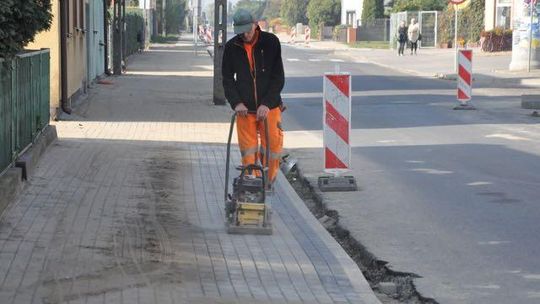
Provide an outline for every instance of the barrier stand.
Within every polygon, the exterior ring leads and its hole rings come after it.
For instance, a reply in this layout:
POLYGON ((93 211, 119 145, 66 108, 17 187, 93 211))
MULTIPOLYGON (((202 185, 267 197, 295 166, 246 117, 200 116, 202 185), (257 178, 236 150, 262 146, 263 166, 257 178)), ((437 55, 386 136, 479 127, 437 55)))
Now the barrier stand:
POLYGON ((306 45, 309 45, 310 41, 311 34, 311 30, 310 30, 309 26, 306 26, 305 30, 304 39, 306 45))
POLYGON ((336 72, 332 73, 325 73, 323 83, 323 130, 324 152, 324 171, 332 175, 319 176, 318 183, 320 190, 324 192, 335 191, 357 191, 356 179, 352 176, 341 176, 350 170, 351 159, 350 134, 351 102, 351 77, 350 73, 340 73, 336 67, 336 72))
POLYGON ((454 110, 475 110, 476 108, 468 103, 472 97, 472 82, 473 78, 472 69, 472 50, 459 50, 458 55, 458 66, 457 89, 457 99, 461 104, 455 107, 454 106, 454 110))

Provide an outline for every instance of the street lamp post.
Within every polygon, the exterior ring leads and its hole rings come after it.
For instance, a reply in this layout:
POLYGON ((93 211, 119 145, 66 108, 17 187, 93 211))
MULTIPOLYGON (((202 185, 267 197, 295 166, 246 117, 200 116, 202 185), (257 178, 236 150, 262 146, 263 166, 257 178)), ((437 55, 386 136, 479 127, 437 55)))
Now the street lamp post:
POLYGON ((123 45, 123 34, 124 24, 122 14, 122 4, 123 0, 118 0, 113 2, 113 75, 122 75, 123 45))
POLYGON ((193 21, 192 19, 193 29, 193 37, 195 52, 197 52, 198 36, 198 17, 197 19, 198 12, 197 14, 198 9, 197 4, 198 4, 197 0, 193 0, 193 11, 192 15, 193 21))
POLYGON ((222 63, 224 46, 227 41, 227 0, 215 0, 214 13, 214 76, 213 99, 214 105, 226 105, 226 100, 222 83, 222 63))
POLYGON ((121 22, 122 26, 121 29, 122 35, 121 33, 122 41, 122 61, 123 59, 124 61, 127 56, 127 37, 126 32, 127 28, 126 19, 126 0, 121 0, 122 11, 121 12, 122 17, 121 18, 121 22))
POLYGON ((457 4, 454 4, 454 20, 455 24, 454 31, 454 52, 455 50, 454 62, 455 72, 458 73, 458 65, 457 61, 458 55, 458 10, 457 4))
POLYGON ((530 14, 530 18, 529 39, 528 60, 527 71, 530 72, 531 68, 531 61, 532 49, 533 29, 533 22, 534 6, 536 2, 536 0, 530 0, 530 4, 529 5, 530 9, 529 14, 530 14))

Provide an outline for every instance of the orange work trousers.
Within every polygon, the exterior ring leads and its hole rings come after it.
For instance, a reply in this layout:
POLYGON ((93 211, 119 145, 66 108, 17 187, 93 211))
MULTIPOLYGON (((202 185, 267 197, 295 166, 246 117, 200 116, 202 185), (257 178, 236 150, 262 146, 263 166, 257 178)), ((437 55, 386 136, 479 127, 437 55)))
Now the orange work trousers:
MULTIPOLYGON (((237 116, 237 128, 238 138, 242 159, 242 164, 245 166, 251 164, 256 164, 257 160, 264 166, 266 163, 266 142, 264 126, 264 121, 257 121, 256 114, 249 114, 246 116, 237 116), (259 138, 261 144, 259 149, 259 138)), ((274 182, 279 168, 283 145, 283 133, 281 125, 281 108, 275 108, 270 110, 267 116, 268 132, 270 144, 270 153, 268 167, 268 178, 270 183, 274 182)))

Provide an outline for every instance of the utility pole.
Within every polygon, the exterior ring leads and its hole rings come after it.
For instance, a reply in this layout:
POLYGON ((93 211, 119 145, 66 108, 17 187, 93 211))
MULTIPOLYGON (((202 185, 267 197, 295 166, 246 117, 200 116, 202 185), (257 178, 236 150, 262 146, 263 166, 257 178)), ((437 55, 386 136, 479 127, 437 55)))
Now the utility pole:
POLYGON ((193 37, 195 53, 197 53, 198 37, 198 22, 199 0, 192 0, 192 15, 193 21, 192 19, 193 33, 193 37))
POLYGON ((147 40, 149 36, 148 25, 149 13, 148 15, 149 10, 147 5, 147 1, 149 0, 144 0, 143 14, 144 18, 144 32, 143 36, 144 36, 143 40, 144 45, 144 49, 146 49, 147 44, 147 40))
POLYGON ((529 12, 530 16, 529 29, 529 39, 528 58, 527 71, 530 72, 531 70, 532 47, 533 33, 534 7, 536 3, 536 0, 531 0, 529 3, 530 8, 529 12))
POLYGON ((459 72, 458 67, 458 5, 456 4, 454 4, 454 14, 455 12, 454 19, 454 66, 456 74, 459 72))
POLYGON ((226 105, 226 100, 222 80, 222 62, 225 42, 227 42, 227 0, 215 0, 214 15, 214 75, 213 98, 214 105, 226 105))
POLYGON ((127 37, 126 32, 127 28, 126 19, 126 0, 121 0, 122 6, 122 32, 122 60, 126 60, 124 59, 127 58, 127 37))
POLYGON ((162 35, 165 36, 166 36, 167 32, 166 31, 166 0, 162 0, 162 35))
POLYGON ((116 0, 113 4, 113 75, 122 75, 123 46, 123 36, 124 24, 122 16, 122 1, 125 5, 125 0, 116 0))
POLYGON ((454 68, 456 73, 458 73, 458 40, 457 42, 458 36, 458 10, 460 9, 459 5, 464 3, 467 0, 449 0, 450 3, 453 4, 454 10, 454 68))

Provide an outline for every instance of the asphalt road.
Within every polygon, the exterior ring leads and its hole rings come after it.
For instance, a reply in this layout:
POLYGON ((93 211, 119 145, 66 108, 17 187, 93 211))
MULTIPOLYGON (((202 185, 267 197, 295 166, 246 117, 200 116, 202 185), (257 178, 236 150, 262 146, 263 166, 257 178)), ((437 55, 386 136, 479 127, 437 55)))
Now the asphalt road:
POLYGON ((341 58, 328 51, 295 48, 283 46, 283 55, 287 79, 283 97, 289 109, 283 114, 286 131, 286 147, 301 160, 301 166, 312 178, 320 174, 322 161, 322 75, 335 69, 337 63, 341 71, 352 72, 352 165, 361 190, 355 193, 330 194, 326 198, 330 207, 340 212, 340 222, 379 259, 387 261, 393 270, 418 274, 415 284, 421 293, 442 303, 540 303, 540 120, 531 117, 519 108, 519 90, 504 90, 486 87, 476 90, 474 101, 478 111, 452 111, 455 101, 455 82, 415 77, 352 58, 341 58))

